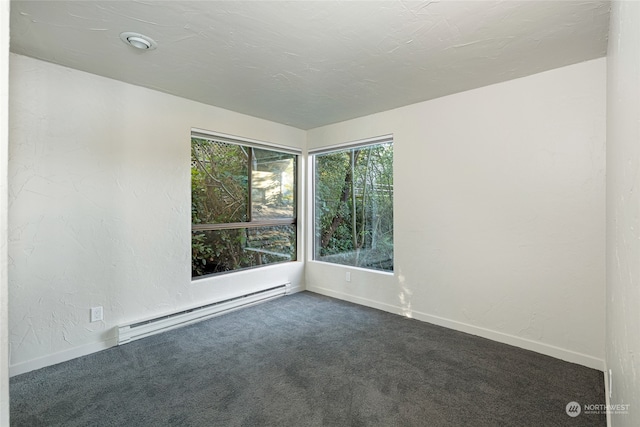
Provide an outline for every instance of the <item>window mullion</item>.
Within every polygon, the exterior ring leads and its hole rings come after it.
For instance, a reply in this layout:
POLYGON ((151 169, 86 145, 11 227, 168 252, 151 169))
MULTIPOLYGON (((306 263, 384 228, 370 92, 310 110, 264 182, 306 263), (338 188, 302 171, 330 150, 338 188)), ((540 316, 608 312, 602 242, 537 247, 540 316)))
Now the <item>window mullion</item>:
POLYGON ((253 201, 252 194, 253 169, 253 154, 254 150, 250 147, 248 150, 248 154, 247 158, 248 164, 248 193, 247 216, 247 221, 251 222, 252 220, 253 201))
POLYGON ((226 223, 216 224, 192 224, 192 231, 201 231, 222 230, 237 229, 254 228, 275 226, 288 225, 296 225, 296 218, 288 218, 284 219, 263 220, 248 222, 226 223))

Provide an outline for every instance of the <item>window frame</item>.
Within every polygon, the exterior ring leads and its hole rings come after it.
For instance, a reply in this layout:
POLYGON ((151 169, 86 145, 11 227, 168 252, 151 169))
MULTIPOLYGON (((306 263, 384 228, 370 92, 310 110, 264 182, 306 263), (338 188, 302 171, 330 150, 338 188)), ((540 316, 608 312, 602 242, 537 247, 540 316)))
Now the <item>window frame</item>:
MULTIPOLYGON (((291 262, 297 262, 299 255, 300 232, 298 222, 300 197, 299 193, 300 159, 302 153, 301 149, 214 132, 192 128, 189 140, 196 139, 204 139, 216 142, 250 148, 247 162, 248 166, 247 172, 247 212, 248 220, 243 222, 215 223, 195 224, 191 221, 191 235, 193 239, 193 232, 232 230, 243 230, 255 228, 286 226, 292 226, 294 233, 295 247, 293 253, 293 259, 283 261, 244 267, 232 270, 222 271, 196 276, 192 276, 190 280, 194 281, 226 274, 291 262), (293 216, 289 218, 275 219, 263 219, 253 220, 252 215, 253 198, 252 193, 252 158, 254 149, 270 151, 282 154, 293 154, 294 166, 293 216)), ((193 263, 193 254, 191 258, 193 263)))
MULTIPOLYGON (((307 187, 310 192, 308 199, 308 213, 309 229, 308 234, 309 240, 307 248, 307 262, 321 263, 329 265, 351 269, 359 269, 373 274, 394 275, 396 269, 395 254, 392 258, 392 270, 386 270, 369 267, 358 266, 333 262, 317 258, 316 247, 318 237, 316 231, 316 221, 317 217, 316 204, 316 156, 327 154, 389 143, 394 148, 394 137, 392 133, 378 136, 349 142, 335 144, 306 150, 307 152, 308 176, 307 174, 308 183, 307 187)), ((395 219, 393 225, 393 241, 395 246, 395 219)), ((395 202, 393 209, 395 213, 395 202)), ((392 202, 394 201, 395 197, 393 197, 392 202)))

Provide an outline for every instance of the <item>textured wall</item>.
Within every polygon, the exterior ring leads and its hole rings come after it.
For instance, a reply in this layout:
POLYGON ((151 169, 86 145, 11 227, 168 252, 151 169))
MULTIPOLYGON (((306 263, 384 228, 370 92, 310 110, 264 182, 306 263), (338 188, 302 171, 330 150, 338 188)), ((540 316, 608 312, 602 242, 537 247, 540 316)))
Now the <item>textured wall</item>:
POLYGON ((604 358, 605 207, 605 117, 606 61, 599 59, 309 131, 308 148, 394 133, 395 219, 395 275, 353 270, 350 283, 345 283, 345 267, 310 262, 305 269, 307 288, 484 336, 602 369, 604 358))
POLYGON ((8 211, 7 200, 8 187, 6 178, 8 173, 8 99, 9 83, 8 78, 9 38, 9 16, 10 2, 0 2, 0 112, 0 240, 0 379, 0 426, 9 425, 9 393, 8 370, 8 278, 6 266, 7 262, 7 215, 8 211))
POLYGON ((607 338, 606 362, 612 374, 611 404, 630 404, 628 414, 612 414, 612 426, 640 426, 640 198, 638 192, 640 188, 640 3, 628 1, 612 2, 608 58, 607 117, 607 295, 606 300, 607 338))
POLYGON ((112 344, 118 324, 236 295, 270 284, 291 281, 295 287, 301 284, 303 266, 300 262, 194 282, 190 281, 190 128, 194 127, 300 147, 305 143, 305 132, 296 129, 21 56, 11 55, 10 105, 9 200, 10 361, 13 374, 100 349, 112 344), (105 322, 89 323, 89 307, 103 305, 105 322))
MULTIPOLYGON (((390 275, 353 271, 351 284, 344 283, 344 268, 315 263, 308 264, 306 278, 313 289, 475 333, 600 368, 604 353, 604 150, 605 60, 597 60, 309 131, 308 138, 311 148, 393 132, 396 144, 396 274, 390 275)), ((189 214, 188 139, 191 126, 296 146, 304 144, 305 133, 295 129, 12 54, 11 59, 11 101, 9 249, 11 363, 16 373, 96 350, 113 342, 113 325, 232 295, 265 281, 289 280, 298 285, 302 284, 302 263, 298 263, 189 283, 189 214), (88 323, 89 306, 104 305, 106 322, 88 323)))

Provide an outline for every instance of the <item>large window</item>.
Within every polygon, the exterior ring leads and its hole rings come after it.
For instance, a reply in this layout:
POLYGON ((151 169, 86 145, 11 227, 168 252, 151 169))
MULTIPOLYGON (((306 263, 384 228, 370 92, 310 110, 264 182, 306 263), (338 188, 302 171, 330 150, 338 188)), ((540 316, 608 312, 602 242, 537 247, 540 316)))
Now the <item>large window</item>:
POLYGON ((385 271, 393 271, 393 148, 392 141, 388 139, 371 145, 362 145, 326 152, 319 152, 313 155, 314 163, 314 214, 315 218, 314 253, 314 260, 385 271))
POLYGON ((191 147, 192 229, 192 278, 269 264, 296 260, 296 155, 237 143, 225 139, 192 137, 191 147))

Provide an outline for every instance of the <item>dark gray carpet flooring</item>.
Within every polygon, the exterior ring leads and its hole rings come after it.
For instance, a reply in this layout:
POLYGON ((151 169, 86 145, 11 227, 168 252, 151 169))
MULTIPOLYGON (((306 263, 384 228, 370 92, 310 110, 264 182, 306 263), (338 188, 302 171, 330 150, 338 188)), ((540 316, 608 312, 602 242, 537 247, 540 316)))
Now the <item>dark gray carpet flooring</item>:
POLYGON ((307 292, 277 299, 186 327, 11 378, 11 426, 447 426, 606 426, 605 415, 582 414, 572 419, 564 410, 570 400, 585 404, 604 404, 603 377, 601 372, 478 337, 307 292))

